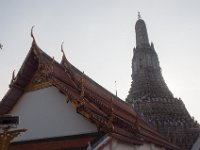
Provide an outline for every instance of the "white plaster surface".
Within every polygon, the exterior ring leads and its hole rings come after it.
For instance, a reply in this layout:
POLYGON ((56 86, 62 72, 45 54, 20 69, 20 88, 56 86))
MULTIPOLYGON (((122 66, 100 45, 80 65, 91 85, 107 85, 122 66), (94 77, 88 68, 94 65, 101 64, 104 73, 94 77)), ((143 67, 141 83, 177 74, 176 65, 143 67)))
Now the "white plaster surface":
MULTIPOLYGON (((109 143, 105 145, 107 146, 103 147, 103 150, 165 150, 165 148, 159 147, 155 145, 152 143, 145 143, 142 145, 135 145, 123 143, 118 141, 119 140, 111 139, 113 140, 109 143)), ((106 143, 106 141, 104 141, 103 142, 98 145, 94 150, 98 150, 101 145, 104 145, 104 142, 106 143)))
POLYGON ((26 93, 22 96, 11 112, 11 114, 20 116, 20 124, 17 128, 26 128, 27 130, 26 132, 21 134, 21 136, 17 137, 14 141, 23 141, 37 139, 56 137, 64 136, 81 134, 95 132, 97 131, 96 126, 90 122, 82 116, 77 113, 75 108, 72 107, 71 102, 67 103, 65 99, 66 99, 64 95, 59 92, 56 87, 51 87, 43 89, 26 93))

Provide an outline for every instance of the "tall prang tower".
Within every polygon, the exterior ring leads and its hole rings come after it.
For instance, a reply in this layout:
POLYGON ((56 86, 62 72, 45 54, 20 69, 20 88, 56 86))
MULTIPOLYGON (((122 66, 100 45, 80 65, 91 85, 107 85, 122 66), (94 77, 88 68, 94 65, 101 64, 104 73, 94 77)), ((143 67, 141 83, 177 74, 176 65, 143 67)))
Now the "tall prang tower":
POLYGON ((127 95, 126 101, 133 106, 137 113, 141 115, 142 118, 148 122, 150 126, 151 126, 161 134, 166 137, 169 141, 180 147, 184 150, 190 150, 192 146, 195 142, 200 134, 200 125, 191 117, 186 108, 182 100, 174 97, 172 93, 167 86, 162 75, 160 66, 157 54, 154 48, 153 42, 150 45, 146 27, 145 22, 141 18, 139 13, 138 15, 138 19, 135 26, 136 38, 136 46, 133 50, 134 55, 132 61, 132 81, 128 96, 127 95))

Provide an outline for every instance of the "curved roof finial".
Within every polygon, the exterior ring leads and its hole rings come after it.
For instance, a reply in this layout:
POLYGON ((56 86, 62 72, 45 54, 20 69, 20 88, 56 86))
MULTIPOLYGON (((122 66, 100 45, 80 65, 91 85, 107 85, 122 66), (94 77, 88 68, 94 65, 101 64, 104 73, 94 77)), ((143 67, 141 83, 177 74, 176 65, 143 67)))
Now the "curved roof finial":
POLYGON ((64 42, 62 42, 61 47, 61 51, 63 54, 63 56, 66 60, 65 52, 64 54, 63 46, 64 42))
POLYGON ((64 54, 63 46, 64 42, 62 42, 61 47, 61 52, 64 54))
POLYGON ((62 56, 61 64, 63 64, 67 69, 68 67, 68 65, 69 63, 65 55, 65 53, 63 49, 63 46, 64 42, 62 42, 61 47, 61 51, 63 55, 62 56))
POLYGON ((32 37, 34 42, 35 42, 35 38, 33 34, 33 29, 35 26, 34 24, 31 29, 31 37, 32 37))
POLYGON ((141 15, 139 11, 138 12, 138 19, 141 19, 141 15))

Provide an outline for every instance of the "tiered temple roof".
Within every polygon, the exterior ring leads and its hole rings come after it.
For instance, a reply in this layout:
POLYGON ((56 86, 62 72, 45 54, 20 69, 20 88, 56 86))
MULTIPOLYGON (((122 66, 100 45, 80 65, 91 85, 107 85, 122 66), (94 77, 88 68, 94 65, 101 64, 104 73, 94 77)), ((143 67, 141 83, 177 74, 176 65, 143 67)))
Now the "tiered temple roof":
POLYGON ((198 137, 200 132, 200 125, 191 117, 186 108, 182 100, 175 98, 167 86, 162 75, 157 54, 154 48, 153 43, 149 43, 147 31, 145 23, 140 17, 135 25, 136 37, 136 48, 133 49, 134 55, 132 61, 132 81, 130 90, 128 95, 126 101, 132 105, 138 114, 144 119, 155 129, 160 133, 166 137, 167 137, 169 141, 179 146, 183 149, 189 150, 192 146, 198 137))
MULTIPOLYGON (((87 135, 87 139, 96 139, 98 137, 103 133, 115 139, 117 139, 123 142, 135 145, 141 145, 145 142, 149 143, 153 143, 158 146, 170 150, 178 150, 179 148, 168 142, 167 142, 165 138, 156 132, 141 118, 137 114, 129 105, 105 89, 75 67, 68 61, 64 53, 61 63, 59 63, 49 56, 37 46, 37 45, 33 36, 33 42, 30 50, 25 60, 16 77, 14 75, 11 81, 10 88, 0 103, 0 115, 7 114, 11 112, 11 111, 24 93, 29 91, 52 86, 56 87, 60 92, 66 96, 66 100, 72 104, 78 113, 96 125, 98 129, 98 135, 87 135)), ((39 146, 49 142, 51 144, 52 139, 43 141, 39 140, 36 144, 34 141, 19 143, 15 143, 10 146, 14 149, 18 148, 19 149, 35 146, 39 146)), ((61 139, 54 140, 59 143, 63 143, 54 148, 60 149, 69 148, 69 145, 64 144, 68 137, 61 139)), ((79 138, 82 143, 81 137, 74 137, 71 139, 77 141, 79 138)), ((86 147, 87 140, 85 142, 79 145, 81 147, 86 147)), ((77 145, 76 143, 70 147, 72 148, 77 145)), ((52 148, 44 147, 44 150, 52 148)))

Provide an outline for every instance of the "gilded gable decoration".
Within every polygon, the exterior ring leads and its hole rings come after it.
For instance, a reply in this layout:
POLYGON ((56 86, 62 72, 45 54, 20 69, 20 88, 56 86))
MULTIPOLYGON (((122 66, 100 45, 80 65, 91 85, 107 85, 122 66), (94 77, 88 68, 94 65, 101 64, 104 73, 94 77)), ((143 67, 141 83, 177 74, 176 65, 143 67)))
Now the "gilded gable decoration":
POLYGON ((26 88, 26 91, 31 91, 40 89, 45 88, 46 88, 52 85, 52 84, 47 77, 48 73, 48 68, 50 68, 46 66, 48 65, 43 64, 39 64, 38 70, 37 71, 31 80, 29 84, 26 88))

